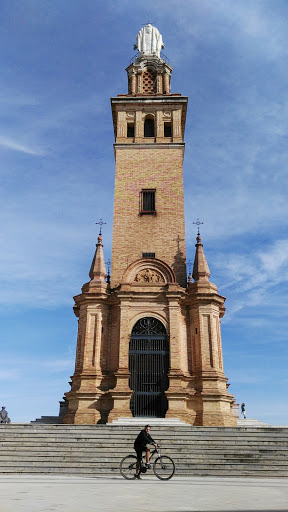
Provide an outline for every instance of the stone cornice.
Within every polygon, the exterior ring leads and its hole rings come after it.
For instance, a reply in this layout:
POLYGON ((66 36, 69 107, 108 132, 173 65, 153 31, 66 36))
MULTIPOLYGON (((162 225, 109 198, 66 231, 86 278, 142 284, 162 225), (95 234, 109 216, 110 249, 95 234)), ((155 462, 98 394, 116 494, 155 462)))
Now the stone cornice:
POLYGON ((157 94, 149 96, 145 95, 136 95, 134 96, 130 95, 118 97, 111 97, 111 104, 113 109, 113 105, 129 103, 132 104, 137 104, 142 103, 147 104, 152 103, 164 104, 171 103, 176 104, 174 103, 188 104, 188 96, 177 96, 172 94, 170 95, 155 95, 157 94))
POLYGON ((152 146, 153 148, 154 149, 166 149, 178 147, 185 149, 185 143, 181 142, 177 142, 161 143, 157 142, 147 143, 139 143, 133 142, 135 143, 115 143, 113 144, 114 150, 119 149, 131 149, 135 150, 135 148, 140 149, 151 149, 152 146))

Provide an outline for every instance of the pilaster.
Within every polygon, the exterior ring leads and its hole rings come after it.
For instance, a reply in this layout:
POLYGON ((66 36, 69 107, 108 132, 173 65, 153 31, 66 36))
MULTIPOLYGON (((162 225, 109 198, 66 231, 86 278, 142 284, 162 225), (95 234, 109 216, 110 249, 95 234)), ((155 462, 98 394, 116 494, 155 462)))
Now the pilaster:
POLYGON ((120 294, 119 293, 118 298, 120 302, 120 328, 119 351, 119 365, 115 375, 116 379, 116 387, 112 390, 111 395, 114 402, 114 406, 109 418, 109 422, 120 416, 133 417, 130 408, 130 401, 132 394, 129 384, 130 373, 129 370, 129 340, 130 342, 129 333, 129 318, 130 300, 120 294))

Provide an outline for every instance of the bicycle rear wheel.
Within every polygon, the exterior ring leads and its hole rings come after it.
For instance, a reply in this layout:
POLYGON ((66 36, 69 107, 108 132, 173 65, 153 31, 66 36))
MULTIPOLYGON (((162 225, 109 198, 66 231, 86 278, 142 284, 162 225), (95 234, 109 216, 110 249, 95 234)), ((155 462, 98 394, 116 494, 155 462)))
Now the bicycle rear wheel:
POLYGON ((154 474, 161 480, 167 480, 171 479, 174 474, 175 470, 175 466, 174 462, 170 457, 166 456, 162 456, 157 458, 154 462, 153 467, 154 474))
POLYGON ((131 480, 135 479, 137 461, 137 457, 133 455, 128 455, 121 460, 120 467, 120 472, 122 476, 126 479, 131 480))

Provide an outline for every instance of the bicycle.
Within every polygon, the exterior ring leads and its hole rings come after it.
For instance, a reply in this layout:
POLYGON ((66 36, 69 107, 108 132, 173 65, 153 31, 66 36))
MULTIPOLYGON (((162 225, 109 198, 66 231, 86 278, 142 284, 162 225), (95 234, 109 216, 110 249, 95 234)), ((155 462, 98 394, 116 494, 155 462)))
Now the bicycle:
MULTIPOLYGON (((149 461, 149 465, 153 456, 157 453, 158 456, 156 458, 153 462, 153 471, 156 477, 161 480, 167 480, 171 479, 175 472, 175 464, 173 460, 169 457, 165 455, 161 457, 159 446, 156 446, 150 455, 149 461)), ((137 466, 137 457, 134 455, 127 455, 121 460, 120 467, 120 472, 123 477, 128 480, 132 480, 136 478, 137 466)), ((146 473, 148 469, 143 462, 143 455, 140 464, 140 474, 146 473)))

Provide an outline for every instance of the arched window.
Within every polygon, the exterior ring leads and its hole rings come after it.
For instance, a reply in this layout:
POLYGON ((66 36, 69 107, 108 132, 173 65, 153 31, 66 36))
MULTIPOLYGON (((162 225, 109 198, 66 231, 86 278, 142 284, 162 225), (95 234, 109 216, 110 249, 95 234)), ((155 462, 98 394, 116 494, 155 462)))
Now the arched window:
POLYGON ((155 133, 154 126, 154 119, 150 117, 146 117, 144 125, 144 137, 155 137, 154 131, 155 133))

